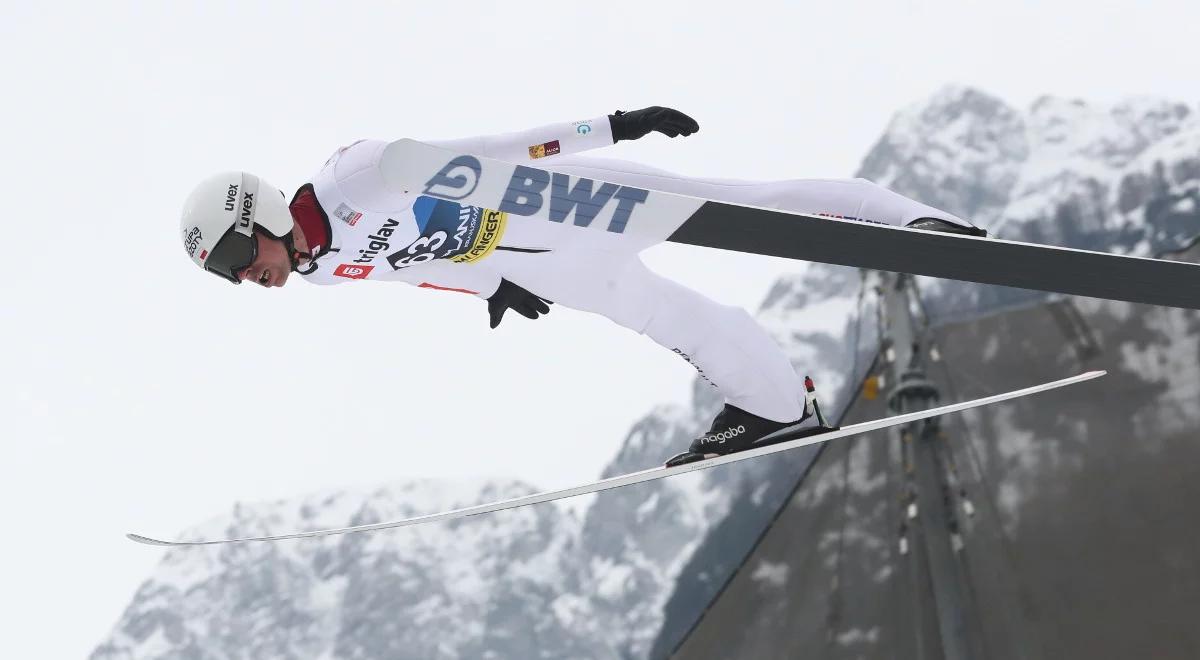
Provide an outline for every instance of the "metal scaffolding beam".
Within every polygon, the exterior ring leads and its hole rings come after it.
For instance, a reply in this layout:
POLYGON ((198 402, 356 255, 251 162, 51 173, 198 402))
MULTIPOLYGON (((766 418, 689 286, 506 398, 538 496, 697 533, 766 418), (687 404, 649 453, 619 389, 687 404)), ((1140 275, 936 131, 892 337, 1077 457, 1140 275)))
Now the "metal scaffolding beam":
MULTIPOLYGON (((938 420, 934 418, 901 427, 898 432, 902 443, 907 488, 900 541, 906 549, 907 568, 912 574, 913 634, 918 636, 916 647, 921 657, 949 660, 975 660, 983 657, 964 569, 959 559, 962 544, 955 517, 954 498, 939 451, 940 435, 938 420)), ((928 351, 924 324, 914 312, 915 292, 910 275, 882 272, 879 290, 883 315, 882 333, 885 359, 893 386, 888 395, 888 407, 896 414, 929 408, 938 404, 941 396, 938 387, 925 376, 925 361, 928 351)))

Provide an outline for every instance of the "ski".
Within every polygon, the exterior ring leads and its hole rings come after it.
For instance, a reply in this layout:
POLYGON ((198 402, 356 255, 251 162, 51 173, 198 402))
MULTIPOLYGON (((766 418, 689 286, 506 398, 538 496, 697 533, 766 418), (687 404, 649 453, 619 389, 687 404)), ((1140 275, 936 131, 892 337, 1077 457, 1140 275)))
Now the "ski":
MULTIPOLYGON (((1105 375, 1105 371, 1092 371, 1083 374, 1014 391, 843 427, 837 430, 769 445, 669 468, 660 467, 609 478, 570 488, 545 492, 400 520, 339 528, 265 536, 211 540, 191 540, 165 541, 137 534, 127 534, 128 538, 142 544, 173 547, 213 545, 319 537, 396 528, 456 519, 547 502, 669 477, 698 470, 707 469, 818 443, 856 435, 889 427, 1000 402, 1087 381, 1105 375)), ((784 429, 769 437, 785 436, 790 430, 784 429)))
POLYGON ((387 185, 400 192, 427 195, 530 219, 571 224, 576 227, 633 236, 650 244, 665 241, 809 261, 1164 306, 1200 309, 1200 265, 996 239, 943 233, 727 203, 615 184, 459 153, 407 139, 387 145, 380 167, 387 185))

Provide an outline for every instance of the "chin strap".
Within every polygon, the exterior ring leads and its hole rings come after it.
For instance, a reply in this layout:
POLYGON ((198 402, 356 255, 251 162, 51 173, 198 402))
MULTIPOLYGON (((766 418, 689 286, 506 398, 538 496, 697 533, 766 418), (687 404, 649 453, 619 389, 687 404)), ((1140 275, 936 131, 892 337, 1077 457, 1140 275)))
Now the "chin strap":
POLYGON ((289 253, 289 258, 291 265, 291 270, 303 274, 312 270, 311 267, 315 257, 311 254, 292 249, 289 253), (305 260, 304 266, 308 268, 305 272, 301 270, 301 259, 305 260))
POLYGON ((290 265, 290 270, 302 274, 306 274, 311 272, 316 268, 313 263, 315 259, 315 255, 307 252, 303 252, 296 249, 293 235, 289 232, 286 236, 280 239, 283 243, 289 257, 290 265), (301 259, 305 259, 307 263, 301 264, 301 259), (306 270, 301 270, 302 265, 306 267, 306 270))

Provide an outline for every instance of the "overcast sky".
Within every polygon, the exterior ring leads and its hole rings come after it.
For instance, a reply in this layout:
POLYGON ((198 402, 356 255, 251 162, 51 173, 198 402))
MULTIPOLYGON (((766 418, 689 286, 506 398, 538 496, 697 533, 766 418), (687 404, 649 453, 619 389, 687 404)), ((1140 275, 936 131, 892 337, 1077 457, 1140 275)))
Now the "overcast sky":
MULTIPOLYGON (((316 288, 297 279, 283 290, 237 289, 198 271, 185 256, 178 233, 178 210, 196 180, 222 168, 252 170, 290 193, 316 171, 335 148, 360 138, 453 137, 513 130, 656 104, 674 106, 697 117, 703 130, 685 141, 653 136, 603 153, 697 175, 745 178, 849 177, 894 112, 949 83, 972 84, 1022 107, 1045 92, 1107 102, 1131 94, 1158 94, 1195 104, 1200 53, 1196 2, 679 2, 523 2, 487 3, 5 3, 0 15, 0 64, 4 89, 0 178, 9 204, 0 261, 0 417, 5 422, 0 455, 0 616, 5 657, 79 658, 104 637, 162 552, 123 540, 125 530, 170 534, 245 501, 290 496, 321 488, 378 484, 408 476, 514 475, 542 488, 567 486, 596 477, 632 422, 658 403, 684 403, 694 374, 684 361, 604 319, 560 309, 536 323, 513 317, 493 333, 480 299, 382 282, 316 288)), ((665 245, 646 255, 652 267, 725 302, 756 308, 773 278, 798 266, 779 260, 665 245)))

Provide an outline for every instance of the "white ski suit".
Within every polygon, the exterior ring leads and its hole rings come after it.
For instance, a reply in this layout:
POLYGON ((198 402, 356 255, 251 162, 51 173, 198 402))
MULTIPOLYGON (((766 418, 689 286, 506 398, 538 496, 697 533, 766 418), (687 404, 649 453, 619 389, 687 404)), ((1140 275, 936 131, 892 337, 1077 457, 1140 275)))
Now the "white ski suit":
MULTIPOLYGON (((358 279, 398 280, 421 286, 455 290, 490 298, 503 278, 559 305, 602 315, 618 324, 645 335, 685 358, 735 406, 780 423, 798 419, 803 413, 803 383, 779 347, 743 308, 718 304, 696 292, 650 271, 637 255, 650 244, 631 236, 573 229, 568 223, 524 222, 516 218, 492 222, 499 214, 442 200, 399 193, 386 187, 378 166, 386 142, 360 141, 338 151, 312 180, 314 194, 330 221, 330 245, 302 275, 309 281, 328 285, 358 279)), ((614 143, 607 116, 592 120, 552 125, 512 134, 429 142, 455 151, 520 163, 536 158, 538 167, 571 175, 714 200, 901 225, 919 218, 935 218, 966 226, 962 219, 906 198, 863 179, 760 182, 689 178, 631 162, 571 155, 614 143)))

